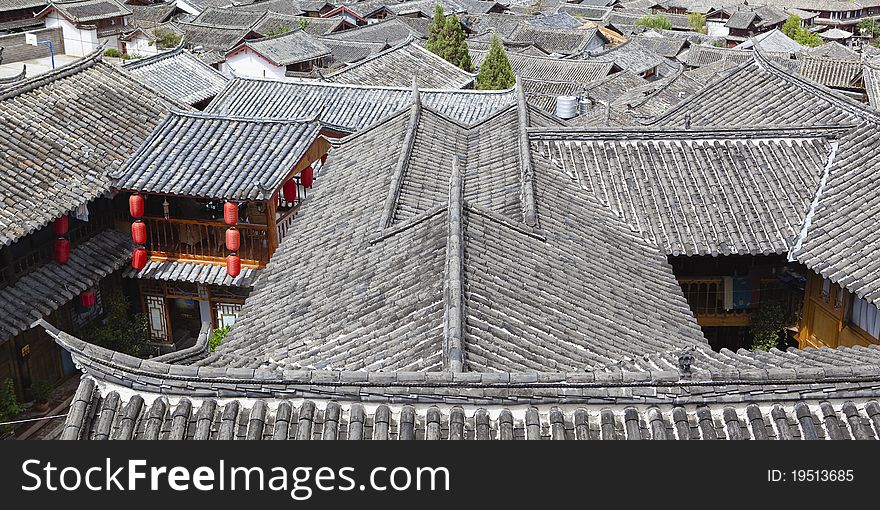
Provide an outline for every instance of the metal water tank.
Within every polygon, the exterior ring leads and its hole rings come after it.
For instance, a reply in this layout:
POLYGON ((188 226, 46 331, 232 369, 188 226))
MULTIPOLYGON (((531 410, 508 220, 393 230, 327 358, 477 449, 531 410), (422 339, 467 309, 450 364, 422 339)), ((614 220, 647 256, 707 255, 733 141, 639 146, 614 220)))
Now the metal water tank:
POLYGON ((565 119, 570 119, 578 115, 577 114, 578 100, 576 96, 558 96, 556 103, 556 116, 565 119))

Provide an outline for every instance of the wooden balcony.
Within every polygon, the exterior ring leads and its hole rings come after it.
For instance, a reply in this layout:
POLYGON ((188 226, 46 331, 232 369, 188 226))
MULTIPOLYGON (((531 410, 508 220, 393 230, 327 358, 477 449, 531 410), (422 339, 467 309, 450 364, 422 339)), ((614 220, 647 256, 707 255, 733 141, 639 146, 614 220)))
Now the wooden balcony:
POLYGON ((789 320, 790 325, 795 325, 799 320, 803 302, 803 294, 794 291, 778 280, 773 278, 765 278, 758 281, 758 289, 752 295, 748 308, 724 308, 724 279, 720 277, 679 277, 678 280, 683 293, 700 326, 747 326, 751 324, 752 316, 762 301, 774 301, 780 303, 783 307, 789 320))
MULTIPOLYGON (((223 263, 229 253, 225 245, 225 233, 228 227, 222 220, 194 220, 144 216, 142 219, 147 226, 147 238, 146 249, 153 260, 182 260, 207 261, 223 263)), ((270 256, 270 244, 267 225, 240 223, 236 227, 240 232, 240 248, 238 252, 244 266, 264 267, 270 256)))

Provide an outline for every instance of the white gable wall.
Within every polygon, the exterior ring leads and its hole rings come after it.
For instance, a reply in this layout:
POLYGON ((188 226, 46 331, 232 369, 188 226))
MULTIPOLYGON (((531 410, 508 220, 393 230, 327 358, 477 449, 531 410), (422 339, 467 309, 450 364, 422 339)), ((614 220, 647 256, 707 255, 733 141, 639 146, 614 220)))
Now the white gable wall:
POLYGON ((285 79, 286 66, 276 66, 248 48, 245 48, 228 57, 222 67, 221 72, 231 79, 233 76, 246 77, 268 78, 285 79))
MULTIPOLYGON (((53 11, 47 15, 46 22, 46 27, 51 28, 60 27, 62 30, 65 54, 69 55, 82 57, 90 54, 96 50, 99 44, 96 30, 82 30, 66 19, 57 12, 53 11)), ((108 46, 112 46, 112 40, 108 46)))
POLYGON ((156 55, 161 52, 155 42, 151 42, 148 38, 138 32, 138 35, 125 42, 126 47, 126 51, 129 55, 136 54, 144 57, 156 55))

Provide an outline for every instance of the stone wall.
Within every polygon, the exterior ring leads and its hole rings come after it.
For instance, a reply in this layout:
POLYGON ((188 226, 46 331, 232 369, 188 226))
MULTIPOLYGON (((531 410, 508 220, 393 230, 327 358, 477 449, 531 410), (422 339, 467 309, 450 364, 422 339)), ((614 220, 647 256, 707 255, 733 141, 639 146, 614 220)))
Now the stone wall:
MULTIPOLYGON (((3 36, 0 36, 0 45, 3 49, 2 56, 2 64, 7 64, 39 58, 48 57, 50 54, 48 45, 42 44, 35 47, 25 43, 25 33, 18 33, 3 36)), ((53 49, 56 56, 64 53, 64 46, 62 32, 60 28, 45 28, 33 31, 37 36, 38 40, 51 40, 53 45, 53 49)))

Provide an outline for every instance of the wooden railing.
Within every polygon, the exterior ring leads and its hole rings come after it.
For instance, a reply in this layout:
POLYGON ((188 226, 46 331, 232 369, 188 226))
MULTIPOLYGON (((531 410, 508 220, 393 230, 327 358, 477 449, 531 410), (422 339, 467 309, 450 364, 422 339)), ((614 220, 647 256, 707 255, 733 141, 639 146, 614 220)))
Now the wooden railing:
POLYGON ((791 325, 795 325, 799 319, 803 303, 803 294, 787 286, 775 278, 759 279, 757 292, 753 294, 747 308, 738 308, 724 309, 724 279, 720 277, 706 277, 702 278, 680 277, 678 279, 683 293, 699 323, 703 326, 744 326, 750 324, 752 315, 759 306, 761 301, 774 301, 781 304, 791 325))
MULTIPOLYGON (((52 260, 54 255, 54 236, 52 241, 45 243, 14 259, 12 264, 14 277, 16 280, 52 260)), ((78 222, 71 221, 70 228, 65 237, 70 240, 72 250, 96 234, 108 228, 110 224, 109 217, 99 214, 93 214, 88 222, 78 222)), ((51 225, 44 227, 51 230, 51 225)))
POLYGON ((291 229, 292 224, 297 215, 299 208, 299 204, 288 211, 284 212, 282 216, 277 220, 276 225, 279 245, 291 229))
MULTIPOLYGON (((142 218, 147 228, 147 240, 146 247, 151 257, 192 260, 223 261, 229 253, 225 246, 225 233, 228 227, 221 221, 176 219, 146 216, 142 218)), ((265 265, 269 258, 269 243, 266 225, 239 223, 236 227, 240 232, 240 248, 237 253, 245 264, 258 265, 265 265)))

